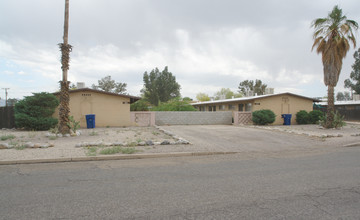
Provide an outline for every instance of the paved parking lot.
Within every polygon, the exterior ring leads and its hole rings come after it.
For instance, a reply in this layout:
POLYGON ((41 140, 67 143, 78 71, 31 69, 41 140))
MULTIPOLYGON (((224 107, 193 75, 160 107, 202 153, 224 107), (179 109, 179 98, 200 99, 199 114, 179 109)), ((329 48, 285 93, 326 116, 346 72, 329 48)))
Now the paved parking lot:
POLYGON ((310 150, 318 149, 327 145, 323 139, 316 137, 312 137, 287 133, 278 131, 266 130, 256 128, 221 125, 208 126, 210 125, 193 125, 191 126, 162 126, 163 129, 174 133, 190 141, 197 149, 205 151, 220 151, 243 152, 253 152, 276 151, 287 151, 310 150))

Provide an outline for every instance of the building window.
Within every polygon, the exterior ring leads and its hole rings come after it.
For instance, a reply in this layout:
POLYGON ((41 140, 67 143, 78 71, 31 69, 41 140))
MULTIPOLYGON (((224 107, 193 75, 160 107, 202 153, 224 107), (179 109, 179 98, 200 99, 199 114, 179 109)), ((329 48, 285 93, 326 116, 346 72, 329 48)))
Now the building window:
POLYGON ((212 110, 215 111, 216 111, 216 106, 213 106, 212 110))
POLYGON ((235 105, 231 104, 228 105, 229 110, 235 110, 235 105))
POLYGON ((244 111, 244 104, 239 104, 238 107, 238 111, 242 111, 240 112, 244 111))
POLYGON ((225 110, 225 105, 219 105, 219 110, 225 110))
POLYGON ((82 96, 91 96, 91 94, 82 94, 82 96))
POLYGON ((208 109, 208 111, 212 111, 212 106, 209 106, 208 109))
POLYGON ((245 106, 245 111, 252 111, 252 104, 251 103, 247 103, 245 106))

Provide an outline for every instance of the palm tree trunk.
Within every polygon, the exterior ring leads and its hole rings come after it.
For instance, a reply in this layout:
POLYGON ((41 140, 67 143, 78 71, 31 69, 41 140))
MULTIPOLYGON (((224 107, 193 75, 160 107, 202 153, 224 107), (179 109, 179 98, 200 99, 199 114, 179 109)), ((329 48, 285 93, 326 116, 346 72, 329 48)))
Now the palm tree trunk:
POLYGON ((333 127, 334 113, 335 108, 334 105, 334 86, 328 85, 328 102, 326 118, 326 123, 325 127, 327 128, 331 128, 333 127))
POLYGON ((63 44, 59 44, 62 54, 61 60, 62 64, 62 81, 60 81, 61 87, 60 98, 59 117, 60 121, 59 126, 59 131, 63 134, 69 133, 70 131, 69 127, 68 126, 70 109, 69 106, 70 97, 69 99, 69 86, 70 82, 68 81, 67 80, 67 75, 69 67, 70 54, 72 47, 68 44, 69 10, 69 0, 65 0, 65 8, 64 29, 63 44))

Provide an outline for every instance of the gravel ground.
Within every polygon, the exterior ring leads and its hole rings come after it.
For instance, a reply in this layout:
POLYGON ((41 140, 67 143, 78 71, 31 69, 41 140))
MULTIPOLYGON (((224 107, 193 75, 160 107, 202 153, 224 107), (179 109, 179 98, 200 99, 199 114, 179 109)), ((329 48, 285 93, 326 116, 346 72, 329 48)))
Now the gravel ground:
MULTIPOLYGON (((16 138, 9 140, 0 140, 0 144, 11 144, 18 147, 10 149, 0 149, 0 161, 22 160, 43 159, 64 158, 89 157, 89 148, 85 147, 75 147, 81 143, 101 143, 105 145, 108 143, 121 143, 131 145, 131 143, 144 143, 150 139, 156 145, 148 146, 136 146, 137 154, 160 153, 187 152, 212 152, 216 151, 227 152, 254 152, 257 146, 259 151, 264 151, 263 148, 267 145, 266 141, 262 141, 256 140, 256 134, 253 130, 260 130, 275 132, 277 136, 282 134, 288 138, 290 135, 310 140, 316 139, 319 146, 342 146, 351 143, 360 143, 360 123, 349 123, 341 129, 322 129, 317 125, 264 126, 203 126, 165 126, 157 128, 153 127, 100 128, 81 130, 81 135, 72 137, 47 137, 47 132, 22 131, 12 130, 0 130, 0 137, 12 135, 16 138), (166 145, 158 145, 164 140, 173 143, 177 140, 182 138, 175 135, 183 135, 184 139, 192 137, 183 130, 190 129, 198 130, 211 127, 213 131, 212 138, 217 139, 216 135, 226 134, 229 132, 235 132, 245 131, 249 133, 245 142, 243 138, 237 148, 236 143, 232 144, 233 137, 228 140, 228 144, 220 144, 212 146, 211 142, 204 137, 198 137, 198 142, 188 144, 166 145), (48 143, 55 147, 41 148, 24 148, 20 147, 29 142, 36 144, 43 144, 48 143), (204 145, 202 141, 208 141, 204 145)), ((277 151, 282 152, 291 149, 285 146, 278 146, 277 151)), ((302 148, 301 150, 309 150, 309 148, 302 148)), ((193 142, 190 138, 188 141, 193 142)), ((274 143, 274 147, 278 144, 274 143)))

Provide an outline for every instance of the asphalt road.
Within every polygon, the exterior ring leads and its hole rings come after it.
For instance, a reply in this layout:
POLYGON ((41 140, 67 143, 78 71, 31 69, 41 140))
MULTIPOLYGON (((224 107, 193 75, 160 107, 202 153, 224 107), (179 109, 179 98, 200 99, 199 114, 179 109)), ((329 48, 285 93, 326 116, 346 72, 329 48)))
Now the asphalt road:
POLYGON ((287 156, 272 158, 266 155, 251 157, 245 157, 240 154, 219 156, 151 159, 136 160, 20 165, 0 165, 0 219, 360 219, 360 147, 353 148, 340 148, 333 152, 301 156, 287 156))

